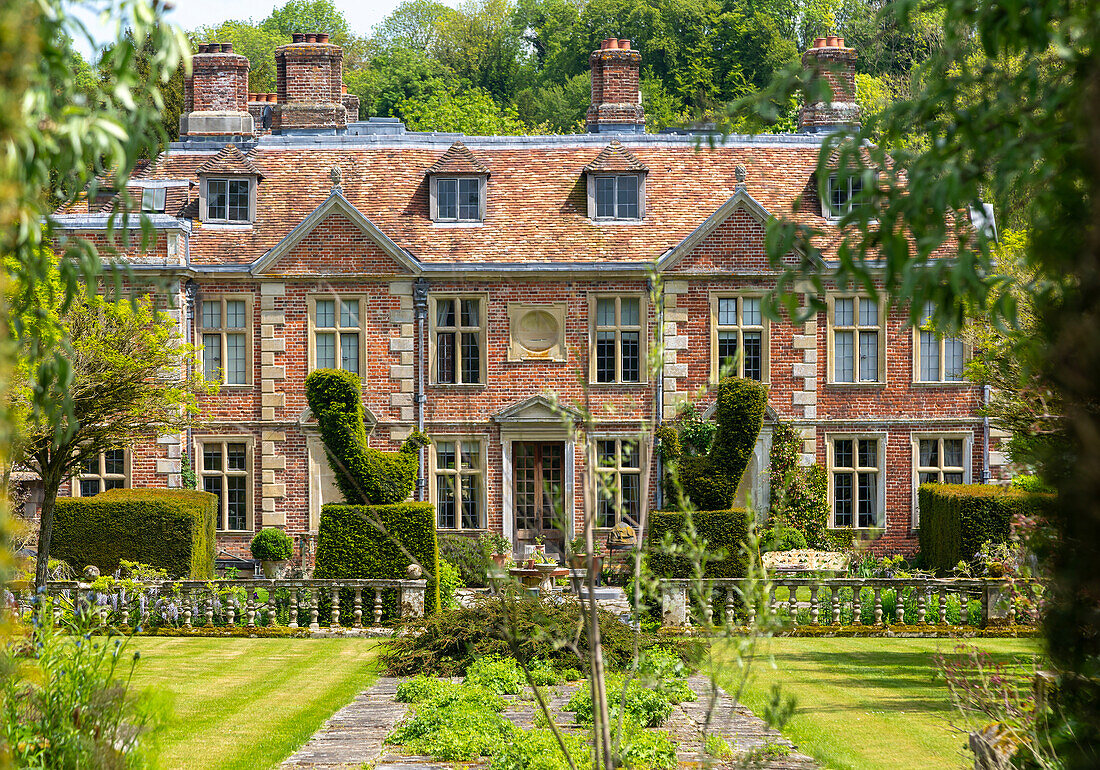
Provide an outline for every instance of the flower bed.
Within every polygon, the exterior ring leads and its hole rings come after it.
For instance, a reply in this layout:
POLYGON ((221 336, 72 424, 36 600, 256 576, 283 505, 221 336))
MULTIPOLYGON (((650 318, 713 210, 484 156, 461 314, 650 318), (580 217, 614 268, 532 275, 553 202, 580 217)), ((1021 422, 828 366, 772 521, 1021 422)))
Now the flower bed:
POLYGON ((831 571, 841 573, 847 572, 850 555, 845 552, 823 551, 808 549, 797 550, 768 552, 762 555, 762 561, 764 568, 770 572, 781 571, 831 571))

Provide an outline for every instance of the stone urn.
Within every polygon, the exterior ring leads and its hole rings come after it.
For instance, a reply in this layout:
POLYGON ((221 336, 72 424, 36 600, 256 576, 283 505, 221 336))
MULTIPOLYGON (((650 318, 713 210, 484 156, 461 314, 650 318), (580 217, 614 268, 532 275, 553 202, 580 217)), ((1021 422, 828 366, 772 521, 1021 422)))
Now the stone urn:
POLYGON ((288 569, 289 560, 264 560, 260 563, 265 578, 270 579, 281 579, 285 577, 288 569))

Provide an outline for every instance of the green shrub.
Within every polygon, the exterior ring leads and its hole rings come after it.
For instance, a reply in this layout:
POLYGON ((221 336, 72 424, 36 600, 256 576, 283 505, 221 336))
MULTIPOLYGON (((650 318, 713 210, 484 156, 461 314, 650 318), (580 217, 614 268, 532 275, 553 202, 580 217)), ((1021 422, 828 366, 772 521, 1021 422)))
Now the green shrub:
POLYGON ((462 586, 462 581, 456 568, 443 558, 439 559, 439 575, 440 607, 445 608, 450 608, 456 605, 455 594, 456 590, 462 586))
POLYGON ((508 658, 492 655, 476 659, 467 669, 464 685, 478 685, 502 695, 515 695, 520 693, 527 684, 525 675, 513 658, 508 658))
MULTIPOLYGON (((562 753, 556 737, 550 729, 537 727, 523 733, 517 740, 500 747, 493 757, 489 770, 569 770, 569 765, 562 753)), ((577 770, 588 770, 591 766, 591 750, 586 736, 564 733, 563 738, 570 755, 576 764, 577 770)))
MULTIPOLYGON (((683 510, 684 505, 681 492, 700 510, 722 510, 731 506, 742 477, 750 459, 762 426, 767 403, 767 387, 754 380, 730 377, 723 380, 717 385, 716 404, 717 429, 706 455, 677 454, 675 447, 661 433, 662 451, 670 475, 665 484, 665 492, 671 509, 683 510)), ((686 445, 682 434, 679 442, 682 447, 686 445)))
POLYGON ((395 700, 404 703, 416 703, 441 696, 454 691, 459 686, 451 681, 428 676, 423 674, 418 675, 402 682, 397 686, 395 700))
MULTIPOLYGON (((742 578, 745 574, 748 556, 742 551, 748 536, 749 514, 744 508, 717 511, 698 511, 691 514, 697 536, 705 542, 709 556, 705 569, 705 576, 711 578, 742 578)), ((686 525, 686 513, 661 511, 650 514, 650 522, 647 546, 647 564, 654 575, 666 578, 687 578, 693 576, 692 566, 685 556, 675 556, 662 552, 660 545, 667 532, 677 542, 686 525)))
MULTIPOLYGON (((636 678, 631 680, 625 687, 625 695, 622 675, 614 674, 606 678, 607 699, 610 716, 613 722, 617 720, 621 710, 625 720, 643 727, 659 727, 672 715, 673 703, 665 693, 649 688, 636 678)), ((593 723, 593 702, 589 683, 585 682, 571 697, 564 709, 574 712, 578 724, 589 725, 593 723)))
POLYGON ((786 551, 803 549, 807 547, 806 539, 798 529, 778 525, 770 528, 762 533, 760 544, 760 552, 786 551))
MULTIPOLYGON (((397 635, 384 643, 381 659, 388 676, 411 676, 422 673, 444 676, 464 675, 475 659, 488 655, 513 656, 513 650, 504 633, 515 632, 518 658, 529 664, 540 658, 558 670, 585 669, 589 666, 587 632, 583 630, 577 643, 582 658, 552 643, 555 638, 573 638, 578 626, 582 627, 579 604, 575 599, 566 598, 553 602, 542 602, 538 598, 517 593, 506 595, 503 601, 499 599, 481 601, 473 606, 443 611, 423 620, 406 623, 402 630, 409 632, 397 635)), ((630 628, 610 612, 599 610, 603 653, 609 669, 622 669, 630 665, 633 655, 634 635, 630 628)), ((639 639, 640 650, 645 650, 658 644, 657 636, 643 632, 639 639)), ((684 640, 685 656, 701 644, 695 640, 684 640)))
POLYGON ((1036 475, 1021 474, 1015 476, 1011 479, 1010 486, 1015 489, 1025 492, 1040 493, 1052 493, 1056 490, 1036 475))
POLYGON ((556 685, 562 682, 564 678, 563 673, 560 673, 553 668, 550 662, 543 659, 535 659, 529 665, 529 672, 534 685, 538 687, 556 685))
POLYGON ((771 501, 770 519, 792 527, 802 533, 808 546, 812 548, 826 548, 828 544, 826 536, 830 510, 828 499, 828 478, 824 468, 816 463, 809 466, 802 465, 803 437, 791 422, 779 421, 774 427, 770 457, 770 477, 771 501))
POLYGON ((96 565, 104 575, 113 573, 123 560, 143 563, 165 571, 172 577, 190 579, 213 579, 214 572, 215 534, 217 511, 217 496, 205 492, 175 489, 127 489, 106 491, 90 498, 58 499, 49 555, 69 563, 78 572, 88 565, 96 565))
POLYGON ((470 688, 464 686, 444 695, 424 701, 417 705, 413 716, 400 723, 387 739, 387 743, 404 745, 416 753, 447 761, 470 761, 482 756, 491 756, 500 746, 516 740, 523 734, 513 723, 499 714, 504 704, 499 697, 480 688, 470 688))
POLYGON ((317 420, 337 485, 348 503, 381 505, 399 503, 407 499, 414 487, 418 473, 419 449, 430 442, 419 430, 412 433, 397 452, 383 452, 369 447, 363 420, 364 415, 361 394, 362 382, 358 375, 344 370, 318 369, 310 373, 305 380, 306 397, 311 411, 317 420))
POLYGON ((624 766, 638 770, 675 770, 679 765, 675 747, 668 733, 664 731, 649 731, 629 724, 624 727, 621 756, 624 766))
POLYGON ((263 529, 254 536, 250 544, 250 550, 253 558, 262 561, 282 561, 289 560, 293 553, 293 546, 291 540, 283 530, 271 527, 263 529))
POLYGON ((920 525, 919 534, 920 550, 928 568, 947 575, 961 560, 974 561, 984 541, 1003 543, 1009 539, 1012 520, 1017 515, 1033 517, 1042 516, 1047 506, 1052 505, 1055 499, 1052 495, 1035 494, 988 485, 966 485, 924 484, 919 487, 920 525))
POLYGON ((488 585, 487 577, 490 561, 485 544, 480 540, 465 535, 441 532, 438 536, 440 556, 456 568, 462 586, 473 588, 482 588, 488 585))
MULTIPOLYGON (((328 504, 322 507, 314 575, 318 579, 406 579, 408 566, 414 562, 421 567, 427 580, 425 607, 427 613, 434 613, 440 606, 439 576, 440 572, 434 508, 429 503, 401 503, 393 505, 363 506, 328 504)), ((396 592, 387 592, 384 602, 387 616, 396 616, 396 592)), ((342 605, 350 598, 341 595, 342 605)))

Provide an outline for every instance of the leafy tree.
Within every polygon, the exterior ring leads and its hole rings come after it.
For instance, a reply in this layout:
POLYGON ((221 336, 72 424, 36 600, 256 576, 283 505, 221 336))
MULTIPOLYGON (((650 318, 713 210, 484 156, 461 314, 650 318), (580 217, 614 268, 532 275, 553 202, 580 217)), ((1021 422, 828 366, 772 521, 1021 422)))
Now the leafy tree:
MULTIPOLYGON (((1100 139, 1100 7, 1089 0, 1033 0, 1024 12, 981 0, 946 0, 935 7, 943 13, 941 42, 924 63, 912 94, 869 119, 861 131, 836 134, 824 144, 818 166, 819 187, 830 173, 863 180, 860 203, 842 218, 836 267, 823 272, 810 261, 818 257, 814 228, 788 221, 769 225, 766 247, 775 264, 799 245, 807 258, 784 277, 781 289, 792 290, 795 275, 807 281, 812 311, 823 309, 825 279, 873 290, 878 283, 892 301, 908 301, 911 321, 919 324, 925 302, 933 302, 937 329, 956 329, 967 310, 978 310, 1004 326, 1016 322, 1012 279, 994 263, 988 231, 970 226, 968 212, 990 199, 1001 213, 1010 204, 1029 235, 1024 268, 1035 279, 1029 290, 1035 313, 1036 372, 1062 403, 1064 432, 1041 446, 1043 476, 1057 487, 1060 500, 1049 515, 1059 535, 1051 559, 1053 582, 1045 623, 1052 662, 1063 673, 1052 690, 1060 719, 1054 737, 1067 767, 1094 767, 1100 764, 1100 570, 1100 361, 1100 321, 1095 297, 1100 296, 1100 165, 1095 148, 1100 139), (919 129, 928 141, 909 142, 913 129, 919 129)), ((905 3, 885 7, 903 33, 913 29, 915 4, 905 3)), ((776 86, 781 91, 807 82, 807 75, 792 74, 776 86)))
MULTIPOLYGON (((177 67, 158 92, 138 92, 133 95, 135 102, 147 112, 160 112, 162 133, 169 141, 179 137, 180 119, 184 104, 184 70, 177 67)), ((149 81, 156 61, 151 46, 156 43, 148 36, 140 43, 135 39, 133 30, 127 30, 124 34, 125 46, 113 45, 106 48, 99 59, 98 68, 103 78, 108 78, 120 65, 135 69, 141 81, 149 81), (116 57, 122 60, 118 62, 113 61, 116 57)))
POLYGON ((349 91, 359 96, 364 110, 371 115, 405 117, 401 110, 402 103, 422 103, 437 94, 451 93, 457 86, 457 80, 452 72, 441 63, 421 51, 397 48, 373 55, 367 67, 345 73, 349 91))
POLYGON ((802 533, 808 546, 812 548, 824 548, 828 545, 826 534, 829 519, 828 480, 825 470, 817 463, 807 466, 801 464, 803 441, 799 431, 789 422, 778 422, 774 428, 769 463, 769 476, 771 496, 770 518, 773 524, 791 527, 802 533))
POLYGON ((525 79, 523 42, 519 31, 513 24, 514 8, 511 0, 469 0, 443 21, 436 49, 437 58, 459 77, 486 91, 499 102, 507 102, 525 79))
POLYGON ((500 108, 488 92, 473 87, 456 92, 434 93, 424 100, 407 100, 397 107, 411 130, 421 131, 460 132, 468 135, 525 134, 528 129, 519 118, 514 108, 500 108))
POLYGON ((140 439, 181 430, 197 413, 195 394, 204 389, 204 382, 193 374, 193 349, 180 343, 178 330, 170 317, 154 309, 149 298, 117 302, 94 295, 67 303, 56 279, 30 289, 49 314, 26 319, 24 327, 53 338, 67 349, 66 376, 48 380, 36 375, 37 362, 28 344, 20 350, 10 407, 20 429, 13 463, 36 471, 44 484, 44 495, 40 515, 36 585, 45 584, 55 505, 60 486, 77 473, 87 460, 107 450, 125 447, 140 439), (34 402, 44 403, 54 408, 35 413, 34 402))
POLYGON ((455 13, 453 9, 434 0, 404 0, 394 11, 375 27, 372 42, 382 50, 402 49, 421 52, 432 52, 438 44, 445 25, 455 13))
POLYGON ((343 48, 345 67, 354 69, 364 64, 369 54, 369 49, 366 39, 353 32, 344 15, 336 6, 333 0, 289 0, 286 4, 273 10, 260 26, 263 30, 289 38, 293 33, 306 32, 322 32, 330 34, 332 43, 339 45, 343 48))
MULTIPOLYGON (((591 99, 591 77, 588 72, 572 77, 562 85, 549 85, 524 89, 515 96, 517 113, 526 124, 533 129, 543 127, 552 132, 571 133, 583 132, 585 117, 591 99)), ((649 107, 647 103, 647 124, 652 125, 648 117, 649 107)))

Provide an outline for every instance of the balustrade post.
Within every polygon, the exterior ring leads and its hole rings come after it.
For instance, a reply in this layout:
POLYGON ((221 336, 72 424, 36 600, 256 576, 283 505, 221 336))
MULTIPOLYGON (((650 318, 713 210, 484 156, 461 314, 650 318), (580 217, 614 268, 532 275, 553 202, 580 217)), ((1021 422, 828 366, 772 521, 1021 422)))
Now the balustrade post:
POLYGON ((797 604, 797 583, 791 582, 786 584, 789 592, 788 601, 788 611, 792 625, 794 626, 798 626, 797 604))
POLYGON ((299 591, 296 587, 290 590, 289 623, 289 627, 293 629, 298 627, 297 617, 298 615, 299 591))
POLYGON ((861 592, 863 585, 862 581, 853 586, 853 625, 862 625, 861 610, 862 612, 861 599, 861 592))
POLYGON ((733 623, 734 609, 735 605, 734 600, 734 589, 730 587, 726 589, 725 595, 726 599, 724 609, 724 623, 727 628, 733 628, 733 623))
POLYGON ((354 600, 354 610, 353 615, 354 621, 353 626, 356 628, 362 628, 362 588, 357 586, 355 589, 354 600))
POLYGON ((186 589, 181 592, 180 600, 184 608, 184 628, 192 628, 192 614, 191 593, 189 589, 186 589))
POLYGON ((268 591, 268 600, 267 604, 268 612, 268 619, 267 626, 274 629, 278 624, 277 606, 276 603, 274 581, 268 591))
POLYGON ((383 609, 382 598, 382 590, 379 588, 374 588, 374 597, 372 611, 373 623, 376 628, 381 625, 383 609))
POLYGON ((688 625, 687 599, 687 583, 683 580, 661 580, 662 602, 662 615, 663 625, 674 627, 684 627, 688 625))
POLYGON ((60 594, 55 594, 53 597, 53 614, 55 626, 60 624, 62 616, 61 603, 61 598, 60 594))
POLYGON ((225 601, 226 607, 227 626, 231 628, 236 627, 236 597, 231 588, 225 601))
POLYGON ((819 625, 819 602, 818 600, 819 586, 816 582, 810 585, 810 614, 811 624, 815 626, 819 625))
POLYGON ((331 592, 331 606, 330 629, 334 630, 339 629, 340 625, 339 621, 340 615, 340 597, 339 599, 340 589, 338 586, 333 586, 331 592))
POLYGON ((874 597, 874 625, 879 626, 883 625, 882 592, 882 587, 878 585, 873 587, 874 597))
POLYGON ((256 626, 255 620, 256 612, 255 606, 253 600, 253 589, 250 587, 246 589, 246 604, 247 626, 249 628, 255 628, 256 626))
POLYGON ((767 601, 767 606, 768 612, 771 617, 775 617, 778 613, 778 606, 776 596, 776 584, 773 582, 769 584, 769 589, 767 601))
POLYGON ((830 587, 830 600, 832 611, 832 626, 839 626, 841 623, 841 606, 839 589, 835 584, 830 587))
POLYGON ((939 625, 947 625, 947 591, 946 586, 941 586, 939 591, 938 600, 939 603, 938 610, 939 625))
POLYGON ((756 604, 757 596, 755 591, 749 591, 748 581, 742 584, 746 590, 742 590, 742 594, 745 599, 748 619, 748 624, 751 628, 755 623, 757 609, 756 604))
POLYGON ((211 627, 214 625, 213 617, 214 615, 214 590, 208 589, 206 600, 206 626, 211 627))
POLYGON ((895 622, 900 625, 904 622, 905 602, 903 587, 900 583, 896 583, 894 588, 895 594, 895 622))
POLYGON ((310 610, 310 630, 315 631, 319 630, 318 619, 318 605, 320 588, 316 587, 311 589, 310 610))
POLYGON ((927 608, 928 602, 928 592, 927 587, 922 585, 916 589, 918 592, 918 624, 922 625, 926 623, 927 608))

